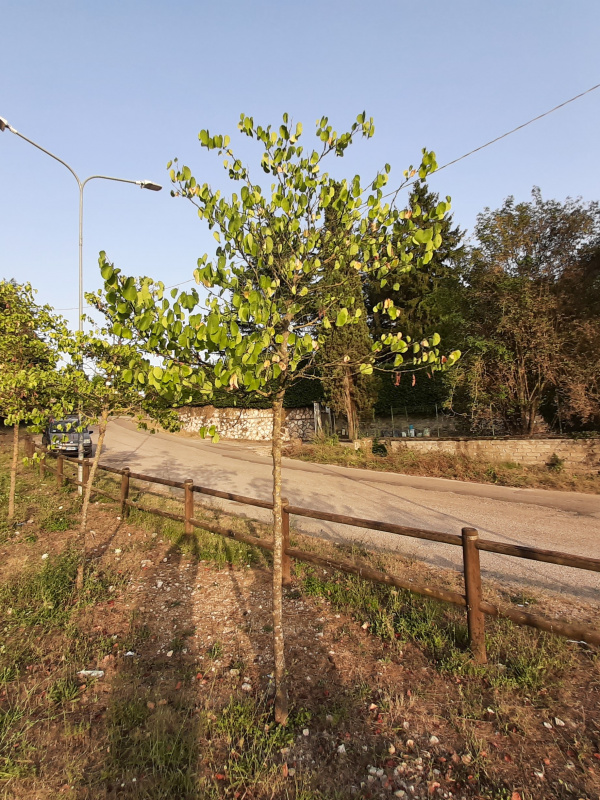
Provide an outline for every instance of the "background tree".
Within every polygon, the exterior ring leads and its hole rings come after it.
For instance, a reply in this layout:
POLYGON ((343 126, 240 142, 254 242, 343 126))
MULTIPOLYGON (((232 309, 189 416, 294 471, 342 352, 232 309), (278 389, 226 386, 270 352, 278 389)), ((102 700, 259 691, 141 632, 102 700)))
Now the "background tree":
MULTIPOLYGON (((239 189, 228 198, 206 184, 198 185, 188 166, 175 165, 170 173, 178 194, 192 200, 218 242, 215 258, 199 257, 195 278, 206 290, 202 301, 197 291, 172 290, 170 301, 161 283, 124 276, 100 255, 105 288, 96 305, 108 315, 113 334, 131 339, 144 353, 162 357, 162 366, 137 368, 131 378, 184 399, 195 388, 209 397, 214 389, 228 387, 233 393, 240 387, 270 399, 273 413, 272 457, 273 465, 273 619, 276 693, 275 720, 285 724, 288 712, 282 619, 282 505, 281 482, 282 410, 285 389, 315 369, 316 355, 325 342, 325 331, 357 323, 360 310, 340 304, 347 293, 347 279, 341 271, 342 259, 351 258, 350 266, 358 272, 376 270, 381 281, 401 263, 427 264, 437 245, 437 228, 424 235, 411 218, 398 229, 404 214, 382 198, 390 169, 389 164, 364 188, 359 177, 336 182, 321 169, 327 157, 343 155, 356 136, 372 137, 374 124, 361 113, 349 131, 338 135, 324 117, 317 124, 318 149, 304 151, 301 124, 293 126, 286 114, 278 130, 260 126, 243 114, 238 127, 243 134, 258 141, 261 151, 260 166, 273 183, 265 192, 229 147, 229 137, 199 132, 200 145, 225 157, 224 168, 239 189), (335 228, 324 225, 324 211, 332 205, 338 218, 335 228), (339 273, 339 279, 331 281, 331 269, 339 273)), ((368 359, 350 365, 364 374, 370 374, 384 345, 395 354, 397 366, 401 364, 412 340, 390 333, 375 345, 368 359)), ((422 368, 442 368, 436 339, 428 346, 417 345, 413 357, 422 368)), ((419 173, 423 178, 436 167, 434 154, 424 151, 419 173)), ((331 369, 339 364, 334 355, 319 362, 319 369, 331 369)), ((382 310, 393 317, 396 308, 390 300, 382 310)), ((409 167, 405 174, 407 180, 417 172, 409 167)), ((440 219, 448 208, 439 208, 440 219)))
POLYGON ((543 402, 558 391, 573 399, 577 393, 568 390, 576 385, 590 401, 593 395, 595 360, 591 356, 597 349, 598 332, 593 303, 597 303, 597 294, 583 292, 583 274, 587 273, 591 288, 596 280, 590 249, 600 236, 600 210, 597 203, 584 204, 581 200, 567 199, 564 203, 543 199, 539 188, 534 188, 531 202, 516 203, 510 196, 498 210, 487 209, 478 216, 475 232, 477 241, 470 251, 463 277, 465 284, 462 303, 465 322, 465 349, 469 353, 460 367, 473 418, 488 415, 491 403, 509 430, 525 434, 533 434, 536 418, 543 402))
POLYGON ((18 463, 20 425, 25 424, 41 429, 52 415, 61 416, 72 407, 65 395, 57 366, 60 354, 57 343, 66 330, 63 321, 47 306, 40 306, 34 302, 33 290, 29 284, 20 285, 14 282, 0 281, 0 414, 4 419, 4 424, 13 427, 13 451, 11 465, 8 510, 8 520, 13 519, 15 508, 15 494, 18 463))
POLYGON ((404 224, 408 226, 410 220, 418 220, 424 236, 430 230, 435 233, 437 246, 429 262, 419 267, 411 262, 408 271, 403 264, 387 276, 385 281, 378 280, 372 273, 368 273, 364 282, 364 290, 371 335, 376 339, 385 331, 401 331, 419 339, 427 335, 433 330, 437 331, 448 344, 452 341, 457 325, 457 293, 460 289, 461 266, 465 253, 463 242, 464 232, 454 224, 452 215, 447 212, 449 197, 440 205, 439 194, 429 190, 426 181, 418 180, 412 189, 404 224), (380 313, 379 306, 387 299, 392 299, 397 310, 397 315, 394 319, 380 313), (440 218, 439 211, 443 209, 446 213, 440 218))
POLYGON ((326 399, 336 413, 346 418, 351 441, 357 437, 360 421, 364 421, 371 413, 375 399, 373 375, 366 375, 356 370, 356 365, 370 360, 373 344, 369 331, 363 293, 363 282, 361 273, 351 264, 353 259, 342 252, 338 258, 329 259, 328 246, 336 246, 340 238, 340 214, 332 203, 324 211, 324 237, 322 259, 327 266, 323 276, 323 284, 338 288, 337 305, 330 308, 331 318, 336 318, 342 308, 347 308, 357 319, 354 325, 332 326, 323 332, 323 341, 317 361, 328 365, 317 372, 323 386, 326 399))

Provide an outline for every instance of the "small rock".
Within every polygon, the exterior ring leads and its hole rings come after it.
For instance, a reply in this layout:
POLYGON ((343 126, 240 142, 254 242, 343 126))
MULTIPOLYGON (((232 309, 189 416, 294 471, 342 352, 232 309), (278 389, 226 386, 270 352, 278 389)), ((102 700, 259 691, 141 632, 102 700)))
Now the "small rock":
POLYGON ((243 683, 241 687, 242 691, 246 692, 250 692, 252 691, 252 687, 251 684, 247 683, 243 683))
POLYGON ((170 657, 169 658, 173 656, 173 652, 175 651, 171 650, 169 651, 168 651, 166 655, 168 656, 166 657, 170 657))
POLYGON ((559 718, 555 716, 554 720, 555 724, 560 727, 564 727, 565 726, 565 722, 559 718))
POLYGON ((412 739, 408 739, 406 742, 406 747, 410 748, 408 749, 413 749, 414 747, 414 742, 412 739))
POLYGON ((77 673, 79 676, 99 679, 100 678, 104 677, 104 670, 82 670, 77 673))
POLYGON ((394 745, 392 743, 388 748, 388 752, 391 756, 392 755, 396 752, 396 749, 394 745))
POLYGON ((116 555, 120 555, 122 553, 122 549, 118 548, 117 547, 114 551, 116 555))
POLYGON ((439 739, 435 735, 431 735, 429 740, 429 744, 434 745, 439 744, 439 739))
POLYGON ((342 744, 338 746, 337 750, 338 754, 344 754, 346 753, 346 749, 344 744, 342 744))
POLYGON ((229 673, 232 677, 239 676, 239 672, 241 672, 237 669, 231 669, 230 668, 229 673))
POLYGON ((372 711, 377 710, 378 707, 377 704, 373 703, 372 702, 369 706, 369 711, 372 711))
POLYGON ((136 655, 137 654, 133 651, 129 651, 124 654, 126 658, 127 657, 132 657, 136 655))
POLYGON ((394 797, 402 798, 406 797, 406 792, 403 790, 401 789, 394 792, 394 797))
POLYGON ((552 729, 552 724, 546 721, 544 721, 543 725, 548 729, 552 729))
POLYGON ((295 768, 288 768, 288 774, 291 778, 292 777, 294 776, 296 772, 295 768))
POLYGON ((302 733, 303 733, 303 736, 308 737, 309 735, 309 729, 305 728, 302 733))
POLYGON ((361 627, 362 627, 363 630, 367 630, 370 624, 369 622, 364 622, 366 623, 363 623, 361 627))
POLYGON ((49 556, 49 554, 48 553, 44 553, 41 557, 42 560, 46 560, 49 556))
POLYGON ((334 723, 333 722, 333 717, 331 714, 327 714, 326 717, 326 722, 330 724, 334 723))
POLYGON ((158 589, 160 589, 163 585, 163 581, 161 580, 157 580, 156 587, 158 589))

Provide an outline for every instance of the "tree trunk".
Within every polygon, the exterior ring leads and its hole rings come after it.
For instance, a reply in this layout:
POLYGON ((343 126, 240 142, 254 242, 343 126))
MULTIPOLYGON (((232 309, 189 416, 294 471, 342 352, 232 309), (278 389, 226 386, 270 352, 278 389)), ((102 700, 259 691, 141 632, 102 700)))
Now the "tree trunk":
POLYGON ((272 447, 273 473, 273 533, 274 539, 273 562, 273 624, 275 695, 275 722, 285 725, 288 717, 288 700, 284 650, 282 581, 283 577, 283 567, 282 563, 283 549, 282 486, 281 464, 282 458, 282 427, 283 389, 277 394, 273 404, 273 426, 272 447))
POLYGON ((13 427, 13 454, 11 463, 10 482, 8 505, 8 520, 14 519, 15 505, 16 481, 19 450, 19 423, 16 423, 13 427))
POLYGON ((83 587, 86 554, 87 539, 86 535, 87 529, 87 521, 90 497, 93 484, 97 470, 107 427, 108 419, 108 410, 102 412, 100 421, 96 451, 89 474, 88 480, 86 485, 82 509, 79 536, 81 550, 80 561, 78 566, 76 588, 79 593, 83 587))
POLYGON ((349 371, 346 369, 344 373, 344 400, 350 440, 352 441, 356 438, 357 432, 357 418, 355 406, 352 396, 349 371))

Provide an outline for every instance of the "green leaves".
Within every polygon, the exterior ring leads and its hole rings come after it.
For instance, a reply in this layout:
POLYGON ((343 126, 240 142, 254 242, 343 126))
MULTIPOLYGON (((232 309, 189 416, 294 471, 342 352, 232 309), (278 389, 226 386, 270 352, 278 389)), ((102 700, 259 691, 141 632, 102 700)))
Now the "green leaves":
POLYGON ((336 319, 336 327, 342 327, 347 323, 348 319, 348 312, 347 308, 342 308, 339 312, 336 319))
MULTIPOLYGON (((106 262, 101 265, 106 290, 100 302, 115 333, 132 337, 142 360, 126 364, 120 380, 143 394, 153 392, 178 404, 192 395, 209 403, 214 391, 257 393, 272 398, 316 365, 321 352, 330 372, 344 368, 368 377, 374 369, 368 331, 359 354, 340 345, 339 352, 331 345, 337 335, 346 342, 367 329, 361 282, 371 274, 381 288, 394 285, 399 290, 401 272, 423 265, 441 240, 434 218, 414 205, 404 220, 383 195, 391 169, 388 163, 377 173, 374 181, 363 186, 359 175, 335 181, 327 171, 327 161, 342 156, 357 136, 372 137, 374 124, 363 111, 346 132, 336 132, 326 116, 316 122, 316 145, 305 150, 298 142, 304 130, 287 115, 276 126, 261 126, 242 113, 237 126, 242 135, 257 139, 260 150, 256 167, 270 178, 264 189, 230 147, 228 137, 200 130, 199 144, 209 150, 227 148, 223 165, 233 183, 229 196, 195 180, 189 168, 173 162, 174 193, 192 201, 217 243, 212 253, 199 257, 194 275, 199 290, 166 292, 163 285, 124 276, 106 262)), ((394 354, 407 351, 407 342, 393 337, 387 344, 376 342, 375 353, 385 346, 394 354)), ((381 309, 393 321, 403 307, 386 300, 381 309)), ((421 168, 427 172, 435 168, 435 155, 424 150, 421 168)), ((430 363, 432 350, 411 354, 430 363)), ((212 439, 218 432, 208 429, 212 439)))

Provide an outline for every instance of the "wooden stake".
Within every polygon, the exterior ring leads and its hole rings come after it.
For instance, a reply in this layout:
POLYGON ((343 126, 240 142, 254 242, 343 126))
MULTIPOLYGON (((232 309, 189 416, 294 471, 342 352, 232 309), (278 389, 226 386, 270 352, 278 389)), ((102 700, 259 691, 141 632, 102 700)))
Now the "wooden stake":
POLYGON ((475 528, 466 527, 462 529, 463 551, 463 562, 465 589, 467 604, 467 613, 469 644, 475 663, 482 664, 487 663, 485 640, 485 615, 481 609, 482 595, 479 551, 477 547, 478 532, 475 528))
POLYGON ((189 479, 184 482, 184 513, 185 521, 184 526, 185 534, 192 534, 194 529, 193 525, 191 521, 194 516, 193 479, 189 479))
POLYGON ((56 462, 56 477, 57 485, 60 489, 63 485, 64 481, 63 475, 64 471, 64 457, 60 454, 58 454, 56 462))
POLYGON ((129 496, 130 468, 126 467, 123 471, 121 477, 120 497, 121 509, 121 517, 123 520, 129 515, 129 509, 126 503, 129 496))

